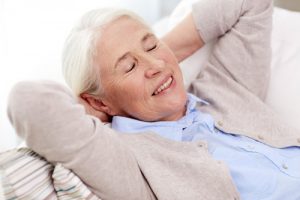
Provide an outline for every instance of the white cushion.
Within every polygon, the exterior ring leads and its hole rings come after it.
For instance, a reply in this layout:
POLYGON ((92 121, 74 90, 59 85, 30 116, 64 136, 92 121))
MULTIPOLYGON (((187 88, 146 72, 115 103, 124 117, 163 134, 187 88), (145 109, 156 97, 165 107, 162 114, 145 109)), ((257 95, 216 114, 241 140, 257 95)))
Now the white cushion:
MULTIPOLYGON (((273 30, 272 39, 272 54, 271 79, 266 101, 272 108, 278 112, 287 123, 299 129, 300 129, 300 59, 300 13, 277 8, 275 8, 274 11, 273 30)), ((181 63, 180 64, 184 77, 186 87, 188 87, 195 78, 203 65, 207 60, 213 45, 212 43, 205 46, 205 47, 199 50, 193 55, 181 63)), ((181 20, 191 9, 192 3, 198 0, 182 0, 170 16, 167 28, 168 30, 181 20)))
POLYGON ((300 129, 300 58, 300 12, 292 12, 287 10, 276 8, 274 11, 274 25, 272 39, 272 46, 273 50, 272 59, 271 81, 266 102, 281 114, 282 118, 288 123, 300 129))

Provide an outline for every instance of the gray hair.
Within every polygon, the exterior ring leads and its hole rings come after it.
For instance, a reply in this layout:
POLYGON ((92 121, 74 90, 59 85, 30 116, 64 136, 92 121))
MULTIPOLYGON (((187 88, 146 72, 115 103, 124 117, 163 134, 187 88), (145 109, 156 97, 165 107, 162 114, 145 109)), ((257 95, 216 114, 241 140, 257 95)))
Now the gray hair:
POLYGON ((99 95, 103 92, 101 87, 100 80, 100 70, 95 67, 94 58, 97 54, 96 47, 97 42, 101 37, 101 31, 105 25, 123 16, 130 17, 139 21, 145 23, 141 18, 132 12, 124 9, 108 8, 103 8, 90 11, 84 15, 79 22, 71 31, 68 37, 65 42, 62 58, 62 67, 63 75, 67 83, 75 95, 78 96, 85 92, 94 95, 99 95))

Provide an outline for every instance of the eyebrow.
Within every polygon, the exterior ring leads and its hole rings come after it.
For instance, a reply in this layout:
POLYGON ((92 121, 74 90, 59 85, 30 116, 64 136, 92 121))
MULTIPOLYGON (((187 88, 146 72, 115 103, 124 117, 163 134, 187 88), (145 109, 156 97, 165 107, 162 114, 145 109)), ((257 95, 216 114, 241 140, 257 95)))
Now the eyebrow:
POLYGON ((152 33, 148 33, 145 35, 144 36, 141 41, 142 42, 146 41, 148 38, 153 37, 154 37, 154 34, 152 33))
MULTIPOLYGON (((115 67, 113 68, 117 68, 118 65, 117 64, 122 60, 126 58, 129 54, 129 52, 127 52, 124 54, 120 57, 119 57, 115 63, 115 67)), ((143 43, 144 42, 149 38, 152 37, 156 36, 152 33, 148 33, 144 35, 140 41, 143 43)))

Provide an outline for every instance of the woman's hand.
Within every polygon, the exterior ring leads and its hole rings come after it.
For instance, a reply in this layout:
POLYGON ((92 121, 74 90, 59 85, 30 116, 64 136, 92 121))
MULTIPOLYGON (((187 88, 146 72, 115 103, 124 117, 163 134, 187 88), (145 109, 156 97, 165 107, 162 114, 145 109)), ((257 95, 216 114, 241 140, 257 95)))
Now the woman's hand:
POLYGON ((85 107, 85 110, 87 114, 94 116, 101 120, 102 122, 107 123, 111 122, 112 119, 110 118, 113 118, 106 113, 96 110, 91 106, 83 99, 80 97, 78 97, 78 102, 85 107))

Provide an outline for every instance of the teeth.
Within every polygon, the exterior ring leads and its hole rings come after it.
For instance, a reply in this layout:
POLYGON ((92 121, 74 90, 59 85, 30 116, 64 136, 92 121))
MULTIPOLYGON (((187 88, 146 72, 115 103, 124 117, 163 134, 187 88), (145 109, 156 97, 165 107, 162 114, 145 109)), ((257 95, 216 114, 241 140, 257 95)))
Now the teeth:
POLYGON ((158 94, 170 85, 173 79, 172 78, 171 76, 167 81, 158 88, 154 93, 156 96, 158 94))

